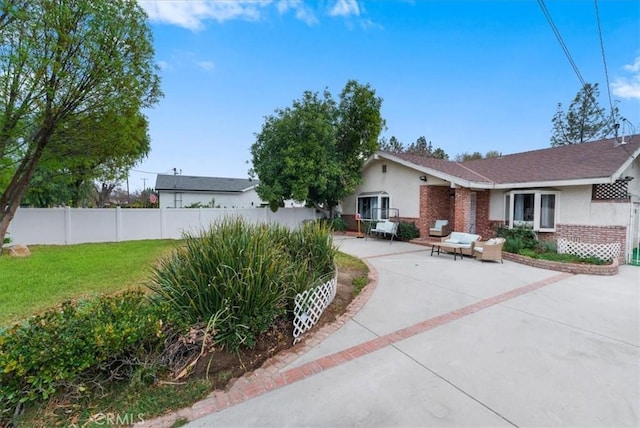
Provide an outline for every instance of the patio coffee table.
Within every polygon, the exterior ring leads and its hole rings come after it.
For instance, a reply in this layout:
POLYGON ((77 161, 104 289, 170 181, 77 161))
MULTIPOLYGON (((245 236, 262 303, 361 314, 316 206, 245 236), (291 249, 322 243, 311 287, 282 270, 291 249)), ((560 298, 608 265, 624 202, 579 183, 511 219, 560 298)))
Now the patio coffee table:
POLYGON ((457 260, 457 255, 460 255, 461 259, 463 259, 462 249, 464 246, 460 244, 449 243, 445 242, 441 242, 437 243, 433 243, 431 250, 431 256, 433 256, 434 249, 437 249, 437 254, 440 254, 441 249, 448 252, 452 252, 454 255, 454 261, 457 260))

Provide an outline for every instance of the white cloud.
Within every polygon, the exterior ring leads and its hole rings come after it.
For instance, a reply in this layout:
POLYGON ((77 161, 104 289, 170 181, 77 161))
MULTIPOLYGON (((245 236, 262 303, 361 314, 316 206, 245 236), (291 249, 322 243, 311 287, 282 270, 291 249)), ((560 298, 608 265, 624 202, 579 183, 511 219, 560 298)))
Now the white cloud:
POLYGON ((242 0, 226 1, 204 0, 138 0, 139 4, 147 13, 152 21, 176 25, 193 30, 203 29, 203 21, 210 19, 222 22, 234 19, 255 20, 260 19, 261 9, 270 4, 272 0, 242 0))
POLYGON ((376 23, 369 19, 364 19, 362 20, 361 21, 361 25, 362 29, 367 30, 372 29, 383 30, 383 26, 380 24, 376 23))
POLYGON ((629 77, 621 77, 611 83, 611 87, 615 95, 624 98, 640 99, 640 57, 637 57, 633 64, 623 66, 623 69, 633 74, 629 77))
POLYGON ((210 61, 196 61, 196 64, 201 68, 207 71, 211 71, 214 70, 215 66, 214 62, 210 61))
POLYGON ((337 0, 334 6, 330 9, 329 16, 347 16, 351 15, 360 16, 360 9, 356 0, 337 0))
POLYGON ((313 25, 318 23, 318 20, 315 15, 312 9, 308 7, 300 0, 280 0, 277 4, 277 8, 278 12, 282 15, 291 10, 295 11, 295 15, 297 19, 302 21, 309 25, 313 25))
POLYGON ((624 70, 631 72, 636 73, 640 72, 640 56, 636 58, 634 64, 623 66, 624 70))

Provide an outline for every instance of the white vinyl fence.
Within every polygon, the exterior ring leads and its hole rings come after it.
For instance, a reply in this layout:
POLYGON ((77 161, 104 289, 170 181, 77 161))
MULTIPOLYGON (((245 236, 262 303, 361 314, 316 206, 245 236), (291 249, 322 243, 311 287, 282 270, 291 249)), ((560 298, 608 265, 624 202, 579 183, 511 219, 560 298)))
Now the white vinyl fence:
POLYGON ((93 208, 89 209, 63 207, 65 208, 19 208, 8 229, 12 243, 25 245, 46 244, 58 245, 97 242, 114 242, 150 239, 178 239, 182 237, 183 232, 197 233, 223 218, 239 216, 251 223, 275 223, 293 228, 301 226, 304 221, 316 218, 315 208, 282 208, 274 213, 268 208, 227 209, 206 208, 188 209, 183 208, 137 209, 106 208, 102 209, 93 208))

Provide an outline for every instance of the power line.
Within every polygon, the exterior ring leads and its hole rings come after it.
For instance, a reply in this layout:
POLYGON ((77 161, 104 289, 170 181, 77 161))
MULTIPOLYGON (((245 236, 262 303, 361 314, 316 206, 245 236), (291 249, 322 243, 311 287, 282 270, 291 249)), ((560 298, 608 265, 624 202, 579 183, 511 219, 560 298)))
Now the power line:
POLYGON ((569 62, 574 71, 581 83, 583 87, 587 86, 577 66, 570 53, 568 48, 565 43, 548 10, 543 0, 538 0, 538 4, 540 5, 541 9, 553 31, 569 62))
MULTIPOLYGON (((590 98, 597 108, 597 101, 590 90, 587 90, 587 85, 582 76, 566 45, 543 0, 538 0, 539 5, 567 58, 576 75, 581 83, 586 95, 590 98)), ((607 67, 604 52, 604 47, 600 23, 597 0, 594 0, 596 7, 596 16, 598 24, 602 55, 605 69, 605 75, 607 82, 607 88, 611 110, 611 119, 607 118, 600 110, 599 112, 601 117, 606 121, 615 119, 614 115, 613 104, 611 98, 607 67)), ((623 146, 624 150, 632 157, 632 154, 623 146)), ((618 137, 616 128, 614 127, 616 135, 615 134, 616 141, 618 137)))
MULTIPOLYGON (((599 12, 598 1, 594 0, 599 39, 600 43, 602 57, 605 75, 605 82, 606 80, 608 99, 609 102, 612 118, 614 114, 614 109, 611 94, 607 63, 606 60, 604 45, 602 33, 600 17, 599 12)), ((616 138, 617 136, 617 127, 616 129, 616 138)))

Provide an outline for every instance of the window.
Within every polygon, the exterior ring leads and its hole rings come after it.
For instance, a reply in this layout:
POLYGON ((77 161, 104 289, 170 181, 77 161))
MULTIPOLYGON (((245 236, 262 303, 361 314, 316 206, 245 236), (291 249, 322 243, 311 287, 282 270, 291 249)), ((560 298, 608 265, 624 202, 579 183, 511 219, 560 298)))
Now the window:
POLYGON ((388 165, 384 164, 382 166, 382 173, 386 173, 387 171, 387 166, 388 165))
POLYGON ((357 199, 357 213, 359 213, 363 219, 371 219, 376 220, 389 218, 390 196, 385 192, 366 192, 359 195, 357 199))
POLYGON ((522 192, 514 191, 505 194, 505 224, 508 228, 522 226, 529 227, 537 231, 554 231, 555 229, 557 210, 557 200, 559 193, 554 191, 531 190, 522 192))

